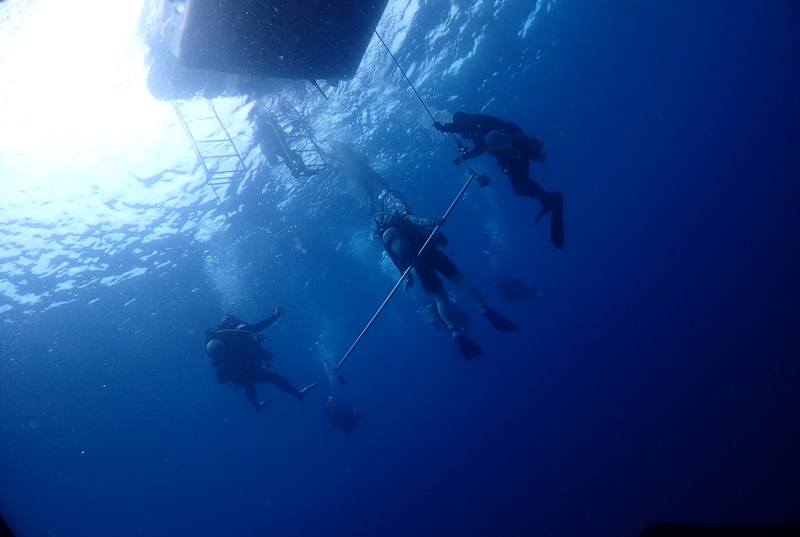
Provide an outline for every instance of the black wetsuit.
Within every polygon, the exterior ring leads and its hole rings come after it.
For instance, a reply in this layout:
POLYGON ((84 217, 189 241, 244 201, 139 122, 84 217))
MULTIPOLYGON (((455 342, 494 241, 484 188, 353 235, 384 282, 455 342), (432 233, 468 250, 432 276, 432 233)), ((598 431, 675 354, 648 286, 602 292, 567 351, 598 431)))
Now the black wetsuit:
POLYGON ((525 134, 523 130, 516 124, 493 116, 482 114, 473 114, 467 116, 465 120, 458 123, 450 123, 442 125, 441 131, 459 134, 463 137, 473 142, 473 148, 462 155, 461 159, 465 160, 473 158, 487 152, 496 158, 501 170, 509 177, 514 193, 518 196, 540 198, 544 191, 539 184, 529 176, 531 158, 535 158, 541 154, 542 142, 525 134), (502 148, 488 147, 486 141, 486 136, 492 132, 498 132, 510 135, 510 146, 502 148))
POLYGON ((258 400, 254 384, 263 383, 270 383, 274 384, 283 391, 300 398, 301 394, 289 381, 271 368, 272 355, 270 351, 260 345, 264 338, 257 333, 272 324, 280 316, 276 314, 264 320, 254 324, 241 324, 233 328, 220 327, 217 331, 209 331, 208 339, 219 339, 224 345, 223 357, 216 359, 212 358, 212 364, 215 368, 217 379, 221 382, 230 382, 237 386, 243 387, 247 398, 258 411, 262 405, 258 400))
POLYGON ((547 192, 534 180, 530 177, 530 160, 544 161, 544 155, 541 151, 543 142, 527 134, 516 124, 490 115, 459 113, 453 117, 459 121, 445 124, 435 123, 435 127, 442 132, 456 133, 473 142, 473 147, 454 161, 455 165, 487 152, 496 158, 499 166, 504 174, 508 176, 515 195, 536 198, 542 205, 542 209, 536 219, 537 223, 545 213, 552 212, 551 225, 551 240, 555 247, 561 249, 564 244, 563 209, 563 198, 561 192, 547 192))
MULTIPOLYGON (((385 250, 397 268, 402 272, 413 262, 429 235, 423 227, 435 227, 435 221, 406 215, 393 214, 387 216, 384 224, 387 229, 394 229, 397 233, 396 238, 388 242, 383 242, 385 250), (402 241, 401 245, 394 244, 397 241, 402 241)), ((436 247, 443 241, 443 234, 432 239, 428 246, 419 256, 412 270, 416 275, 425 291, 429 293, 435 293, 442 290, 442 282, 436 272, 457 283, 461 280, 461 273, 447 255, 436 247)))
POLYGON ((287 138, 287 134, 276 120, 268 118, 259 118, 254 127, 254 139, 260 140, 259 145, 262 152, 268 159, 274 158, 276 154, 295 177, 313 175, 312 171, 307 166, 304 160, 300 154, 292 148, 287 138))

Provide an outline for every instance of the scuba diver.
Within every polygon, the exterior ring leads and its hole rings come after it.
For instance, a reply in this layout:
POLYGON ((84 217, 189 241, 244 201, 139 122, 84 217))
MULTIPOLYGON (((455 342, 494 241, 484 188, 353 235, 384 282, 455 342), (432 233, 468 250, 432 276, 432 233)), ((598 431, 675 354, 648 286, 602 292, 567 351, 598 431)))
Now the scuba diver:
POLYGON ((293 149, 288 139, 288 135, 276 118, 261 112, 257 103, 248 114, 248 120, 253 121, 253 137, 257 142, 262 153, 269 161, 273 165, 277 164, 278 160, 282 161, 294 177, 305 177, 317 174, 321 171, 309 167, 299 153, 293 149))
POLYGON ((253 324, 248 324, 229 314, 225 314, 221 319, 218 328, 207 330, 206 349, 217 379, 221 383, 231 383, 244 388, 246 397, 259 413, 272 400, 258 401, 254 384, 261 383, 272 383, 285 392, 294 395, 301 402, 305 396, 318 382, 313 383, 300 390, 296 389, 290 382, 271 368, 272 356, 271 352, 260 344, 266 339, 258 333, 268 327, 283 314, 283 309, 279 306, 270 317, 253 324))
POLYGON ((358 408, 353 405, 337 401, 333 396, 329 396, 323 405, 323 410, 324 414, 330 421, 332 428, 337 429, 348 435, 354 431, 356 425, 362 418, 364 414, 363 410, 358 408))
POLYGON ((550 239, 556 248, 562 249, 564 244, 563 209, 563 197, 561 192, 547 192, 534 180, 529 176, 530 160, 544 163, 547 157, 542 151, 543 142, 527 134, 516 124, 493 116, 482 114, 468 114, 464 112, 456 112, 451 123, 443 124, 437 121, 433 125, 439 131, 457 134, 473 143, 472 150, 459 144, 463 154, 452 161, 456 165, 486 152, 495 157, 503 173, 508 176, 515 195, 539 199, 542 207, 535 219, 536 224, 546 214, 551 213, 550 239))
MULTIPOLYGON (((430 220, 412 216, 401 194, 395 190, 381 193, 382 212, 375 215, 376 228, 373 239, 381 239, 386 252, 398 270, 403 274, 410 266, 420 281, 422 287, 436 302, 440 316, 447 325, 463 357, 468 359, 475 358, 483 354, 482 348, 464 334, 463 327, 459 325, 452 303, 444 290, 441 279, 437 276, 437 272, 453 282, 473 298, 479 307, 481 315, 489 320, 496 329, 502 332, 514 332, 520 330, 513 323, 489 307, 473 283, 469 281, 438 246, 446 246, 446 237, 437 230, 445 222, 439 219, 430 220), (425 228, 434 228, 431 236, 425 228)), ((408 271, 404 288, 407 292, 414 284, 414 276, 408 271)))

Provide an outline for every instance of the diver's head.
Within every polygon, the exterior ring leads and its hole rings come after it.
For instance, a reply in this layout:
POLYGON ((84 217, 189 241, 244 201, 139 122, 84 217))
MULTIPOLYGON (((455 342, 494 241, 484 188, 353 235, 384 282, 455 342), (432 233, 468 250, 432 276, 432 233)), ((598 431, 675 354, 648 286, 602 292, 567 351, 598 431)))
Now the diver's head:
POLYGON ((455 123, 464 123, 468 118, 469 116, 470 115, 464 112, 460 111, 455 113, 454 113, 452 122, 455 123))
POLYGON ((226 329, 234 329, 243 323, 239 319, 232 315, 226 313, 220 320, 219 325, 219 329, 225 330, 226 329))

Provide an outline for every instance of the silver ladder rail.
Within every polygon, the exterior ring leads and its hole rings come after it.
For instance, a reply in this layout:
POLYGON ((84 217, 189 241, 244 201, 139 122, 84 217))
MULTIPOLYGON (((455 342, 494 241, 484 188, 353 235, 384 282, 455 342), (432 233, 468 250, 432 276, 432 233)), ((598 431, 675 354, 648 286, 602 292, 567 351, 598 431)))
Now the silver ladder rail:
POLYGON ((230 184, 242 180, 247 172, 247 167, 240 153, 211 100, 205 100, 212 115, 188 119, 178 101, 172 101, 172 105, 196 156, 206 175, 206 183, 212 186, 230 184), (224 137, 214 137, 200 138, 195 134, 200 126, 214 133, 223 133, 224 137), (192 124, 195 128, 195 132, 191 129, 192 124))

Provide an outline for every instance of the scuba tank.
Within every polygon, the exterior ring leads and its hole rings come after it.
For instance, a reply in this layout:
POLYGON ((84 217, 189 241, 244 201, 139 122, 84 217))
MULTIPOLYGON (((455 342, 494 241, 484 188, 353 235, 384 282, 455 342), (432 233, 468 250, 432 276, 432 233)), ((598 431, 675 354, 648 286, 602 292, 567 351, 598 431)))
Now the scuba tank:
POLYGON ((516 148, 514 143, 517 136, 501 131, 490 131, 484 138, 485 143, 489 152, 500 152, 508 154, 516 158, 520 156, 520 152, 518 148, 516 148))
MULTIPOLYGON (((424 226, 432 225, 427 223, 418 224, 405 218, 411 213, 401 193, 395 190, 384 190, 379 197, 382 211, 373 216, 376 225, 376 229, 373 235, 373 239, 381 239, 385 249, 396 266, 402 272, 416 260, 421 250, 428 240, 429 235, 424 226)), ((437 246, 447 246, 447 239, 442 232, 437 231, 426 251, 429 251, 437 246)))
POLYGON ((527 159, 536 161, 542 163, 546 162, 546 154, 541 151, 543 142, 529 135, 520 135, 512 134, 500 131, 491 131, 486 135, 484 139, 487 149, 491 153, 502 153, 510 156, 514 158, 526 157, 527 159))
POLYGON ((236 371, 240 369, 256 356, 267 363, 268 368, 272 358, 271 352, 260 345, 266 339, 259 334, 242 330, 238 329, 225 329, 221 330, 209 329, 206 334, 206 351, 219 383, 224 383, 232 381, 236 371))
POLYGON ((209 329, 207 335, 206 351, 211 365, 214 369, 215 375, 219 383, 225 383, 231 381, 232 377, 230 369, 229 346, 220 338, 221 334, 217 330, 209 329))
POLYGON ((390 227, 383 232, 381 237, 384 245, 391 258, 398 260, 405 268, 413 262, 417 252, 411 245, 407 238, 394 227, 390 227))

